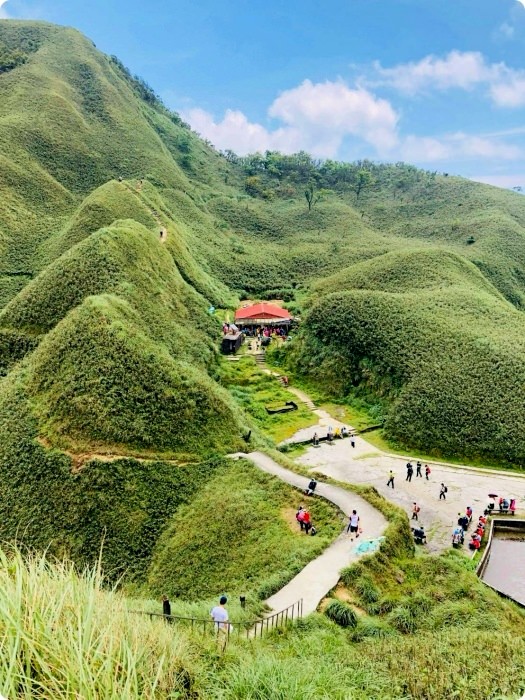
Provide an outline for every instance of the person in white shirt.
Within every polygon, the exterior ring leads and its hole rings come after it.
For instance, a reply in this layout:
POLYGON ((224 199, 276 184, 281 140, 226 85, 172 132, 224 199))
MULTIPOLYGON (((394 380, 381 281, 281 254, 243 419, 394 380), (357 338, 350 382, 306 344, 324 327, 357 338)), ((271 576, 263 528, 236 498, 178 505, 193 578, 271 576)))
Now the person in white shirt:
POLYGON ((351 514, 347 528, 347 533, 356 533, 356 537, 360 536, 359 535, 358 529, 359 527, 359 521, 360 519, 358 515, 356 510, 354 509, 351 514))
POLYGON ((230 626, 228 621, 229 619, 228 613, 225 607, 227 600, 226 596, 222 596, 219 601, 219 605, 213 608, 210 613, 211 617, 215 624, 217 631, 217 642, 221 651, 224 651, 227 642, 230 626))

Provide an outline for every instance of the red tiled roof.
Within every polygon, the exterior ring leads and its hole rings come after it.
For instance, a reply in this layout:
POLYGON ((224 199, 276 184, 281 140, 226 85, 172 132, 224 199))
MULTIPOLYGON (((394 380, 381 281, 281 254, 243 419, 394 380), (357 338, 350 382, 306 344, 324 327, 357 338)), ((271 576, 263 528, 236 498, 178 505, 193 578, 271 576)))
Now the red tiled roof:
POLYGON ((237 310, 235 314, 235 320, 244 320, 252 318, 257 319, 264 319, 277 318, 285 320, 291 318, 290 313, 285 309, 269 303, 262 302, 243 308, 237 310))

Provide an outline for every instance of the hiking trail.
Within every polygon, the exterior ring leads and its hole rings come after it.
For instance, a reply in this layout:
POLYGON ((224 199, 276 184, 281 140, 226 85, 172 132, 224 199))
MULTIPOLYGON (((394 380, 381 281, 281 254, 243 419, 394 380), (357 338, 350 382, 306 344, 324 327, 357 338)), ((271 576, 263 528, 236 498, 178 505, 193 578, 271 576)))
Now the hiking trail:
POLYGON ((148 203, 141 194, 143 187, 143 180, 139 180, 134 189, 129 182, 123 180, 121 183, 134 195, 139 199, 142 205, 146 208, 157 224, 159 231, 159 241, 163 244, 167 241, 168 235, 168 229, 164 226, 161 218, 159 212, 148 203))
MULTIPOLYGON (((310 562, 285 586, 265 601, 272 611, 279 611, 303 598, 303 615, 307 615, 315 611, 321 601, 338 583, 341 569, 356 561, 362 554, 356 551, 356 547, 369 540, 375 540, 384 534, 387 522, 383 515, 358 495, 339 487, 319 482, 314 495, 323 498, 336 505, 348 518, 354 508, 360 516, 360 525, 363 531, 359 538, 352 538, 343 533, 316 558, 310 562)), ((309 478, 295 473, 281 466, 270 457, 257 451, 249 453, 237 453, 231 457, 248 459, 258 468, 303 491, 308 487, 309 478)))

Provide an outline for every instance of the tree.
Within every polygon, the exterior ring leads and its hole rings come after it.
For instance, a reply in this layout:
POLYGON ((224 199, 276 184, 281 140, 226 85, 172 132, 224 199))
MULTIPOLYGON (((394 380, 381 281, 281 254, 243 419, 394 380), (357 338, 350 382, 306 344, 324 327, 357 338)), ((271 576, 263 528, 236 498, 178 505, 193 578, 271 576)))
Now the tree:
POLYGON ((310 183, 304 193, 307 202, 308 208, 308 212, 311 212, 311 210, 320 199, 320 193, 316 191, 313 183, 310 183))
POLYGON ((369 170, 360 169, 356 174, 354 182, 352 184, 352 188, 356 195, 356 202, 358 201, 361 193, 365 188, 370 187, 376 182, 372 174, 369 170))

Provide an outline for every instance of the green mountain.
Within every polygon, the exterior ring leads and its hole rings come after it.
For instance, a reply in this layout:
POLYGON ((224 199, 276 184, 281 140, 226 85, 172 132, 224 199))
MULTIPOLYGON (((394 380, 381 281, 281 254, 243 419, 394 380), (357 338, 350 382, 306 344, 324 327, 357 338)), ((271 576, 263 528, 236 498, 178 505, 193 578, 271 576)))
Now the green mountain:
MULTIPOLYGON (((108 533, 106 562, 116 571, 133 563, 141 550, 143 574, 159 537, 181 503, 202 486, 202 473, 216 469, 216 457, 242 448, 247 430, 262 439, 254 423, 220 382, 218 351, 219 321, 207 312, 210 306, 232 309, 240 298, 284 298, 304 321, 281 361, 337 399, 359 401, 385 420, 387 433, 399 442, 445 455, 481 456, 521 465, 524 453, 525 353, 525 199, 517 194, 400 164, 316 162, 305 153, 288 156, 270 152, 242 158, 217 152, 163 105, 150 88, 75 30, 43 23, 0 20, 0 374, 0 474, 9 486, 0 493, 0 506, 11 513, 0 525, 0 535, 44 547, 52 541, 82 562, 95 558, 102 530, 108 533), (124 546, 135 506, 123 496, 117 519, 108 517, 105 491, 117 485, 143 493, 138 523, 148 516, 158 529, 153 534, 134 527, 131 547, 124 546), (152 472, 161 474, 167 489, 183 483, 184 498, 158 498, 152 472)), ((169 537, 155 553, 160 562, 171 552, 169 537)))

